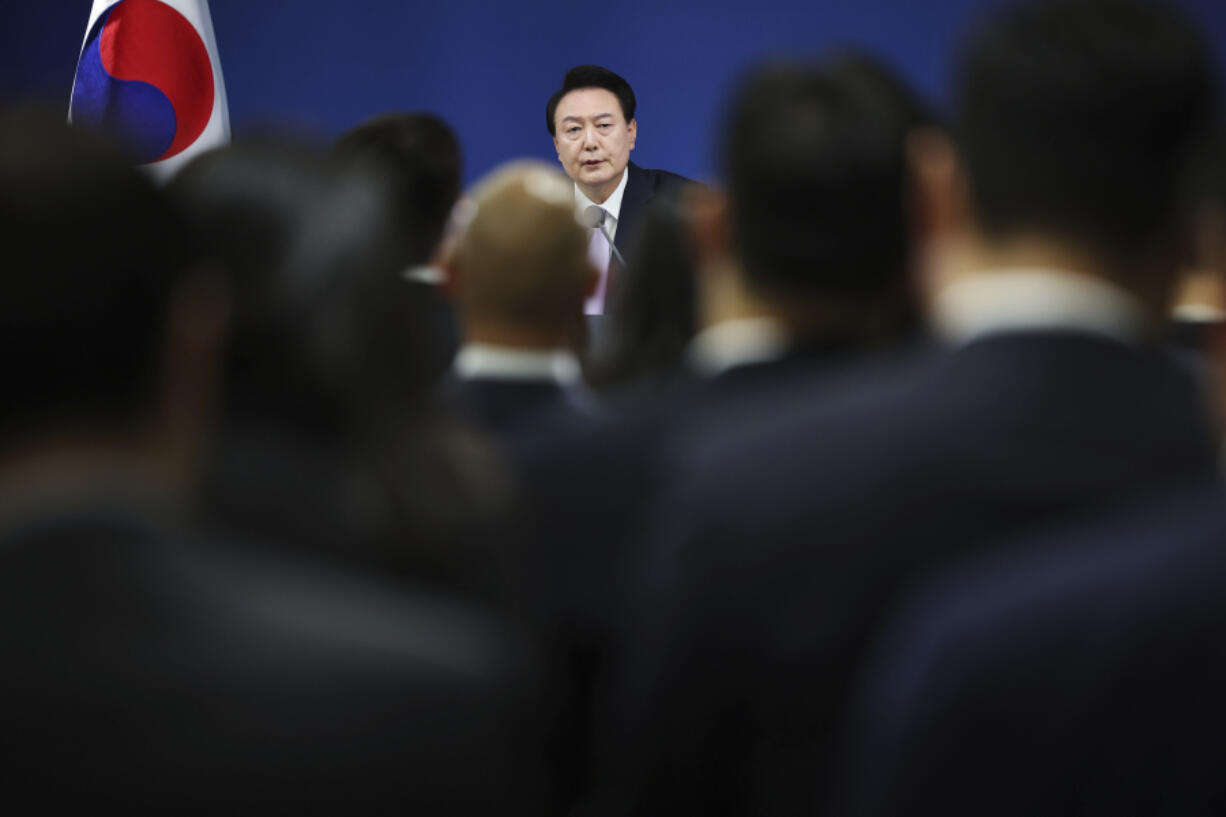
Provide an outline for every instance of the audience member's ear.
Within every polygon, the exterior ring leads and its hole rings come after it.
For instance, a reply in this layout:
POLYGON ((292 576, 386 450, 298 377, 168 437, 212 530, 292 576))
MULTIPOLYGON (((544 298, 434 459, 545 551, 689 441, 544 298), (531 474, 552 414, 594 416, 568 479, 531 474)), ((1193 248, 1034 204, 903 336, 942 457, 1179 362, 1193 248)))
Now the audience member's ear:
POLYGON ((914 265, 913 289, 922 304, 929 307, 936 294, 958 277, 962 263, 961 257, 970 216, 969 187, 954 145, 946 132, 934 127, 919 127, 907 135, 906 153, 912 186, 912 197, 908 204, 916 254, 914 265))
POLYGON ((1197 269, 1210 271, 1226 282, 1226 207, 1215 202, 1203 204, 1197 214, 1195 226, 1193 263, 1197 269))
POLYGON ((456 253, 461 237, 476 214, 476 205, 469 197, 461 197, 454 206, 445 228, 443 236, 435 249, 430 264, 442 272, 441 291, 454 301, 458 296, 458 283, 460 275, 456 262, 456 253))
POLYGON ((953 143, 944 131, 933 127, 918 127, 908 134, 906 142, 907 161, 914 186, 914 199, 911 204, 914 228, 920 243, 943 240, 958 233, 965 226, 968 207, 968 192, 965 178, 953 143))
POLYGON ((167 315, 157 424, 153 431, 162 471, 159 478, 169 485, 184 485, 189 475, 197 471, 197 460, 213 415, 220 377, 222 351, 232 306, 230 285, 217 267, 202 266, 185 275, 171 301, 167 315))
POLYGON ((454 262, 454 258, 450 256, 441 260, 435 264, 442 273, 442 277, 439 286, 440 291, 447 297, 452 300, 457 299, 458 291, 459 271, 454 262))
POLYGON ((732 245, 730 205, 726 192, 692 184, 682 193, 682 206, 688 214, 689 227, 688 237, 696 267, 700 270, 727 259, 731 254, 732 245))

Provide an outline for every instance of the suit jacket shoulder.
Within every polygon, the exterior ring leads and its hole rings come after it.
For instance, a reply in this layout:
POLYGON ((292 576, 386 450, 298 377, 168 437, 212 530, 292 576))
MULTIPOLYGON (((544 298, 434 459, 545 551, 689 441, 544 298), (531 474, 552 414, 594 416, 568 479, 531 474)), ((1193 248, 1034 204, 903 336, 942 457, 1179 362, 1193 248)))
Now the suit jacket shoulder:
POLYGON ((697 184, 694 180, 663 170, 642 168, 631 162, 627 166, 628 177, 620 212, 618 216, 618 227, 614 242, 618 249, 625 255, 630 242, 636 215, 647 202, 658 193, 668 188, 685 184, 697 184))
POLYGON ((1226 790, 1217 771, 1223 761, 1218 739, 1226 717, 1219 693, 1226 667, 1217 646, 1223 637, 1223 603, 1220 589, 1226 569, 1221 542, 1226 531, 1222 484, 1215 480, 1133 513, 1108 517, 1026 541, 1025 546, 969 562, 928 579, 898 611, 876 651, 846 736, 852 763, 840 778, 851 782, 835 814, 878 815, 913 813, 972 814, 1156 813, 1159 803, 1179 802, 1183 814, 1218 813, 1226 790))
POLYGON ((521 633, 492 610, 453 595, 219 550, 124 511, 64 508, 0 535, 0 656, 7 670, 0 682, 0 707, 10 795, 32 794, 53 807, 104 803, 129 814, 159 813, 172 801, 178 814, 215 813, 240 802, 272 812, 344 805, 377 811, 393 803, 407 812, 431 814, 541 813, 547 785, 535 718, 537 672, 521 633))

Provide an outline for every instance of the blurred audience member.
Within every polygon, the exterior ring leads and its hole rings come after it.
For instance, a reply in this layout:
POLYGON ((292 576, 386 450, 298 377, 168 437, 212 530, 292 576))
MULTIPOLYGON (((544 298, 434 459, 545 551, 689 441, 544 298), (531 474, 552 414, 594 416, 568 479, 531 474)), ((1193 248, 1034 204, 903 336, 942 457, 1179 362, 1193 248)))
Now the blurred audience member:
POLYGON ((686 348, 696 331, 695 270, 684 186, 674 186, 657 194, 642 209, 636 232, 628 250, 627 265, 615 290, 609 294, 607 308, 586 369, 586 380, 601 391, 626 387, 664 388, 684 370, 686 348))
POLYGON ((193 243, 171 203, 115 151, 55 119, 7 112, 0 119, 0 230, 13 258, 0 328, 11 354, 6 357, 0 500, 2 711, 8 797, 52 810, 83 806, 139 813, 387 807, 438 813, 540 812, 546 795, 531 738, 533 688, 505 624, 444 593, 414 593, 205 547, 176 520, 189 499, 219 354, 226 299, 214 276, 191 264, 193 243))
POLYGON ((1171 338, 1178 348, 1186 350, 1194 355, 1193 364, 1202 368, 1208 387, 1211 410, 1218 424, 1219 433, 1226 437, 1226 136, 1220 127, 1215 147, 1207 161, 1207 169, 1199 175, 1203 201, 1197 218, 1193 257, 1189 269, 1182 276, 1175 294, 1171 325, 1171 338))
POLYGON ((448 123, 427 113, 389 113, 372 118, 343 135, 332 149, 332 156, 340 161, 356 163, 379 175, 391 188, 390 213, 394 227, 398 263, 402 263, 408 291, 420 301, 416 314, 423 327, 418 339, 426 345, 421 353, 433 378, 441 377, 450 365, 459 342, 452 303, 439 291, 444 279, 437 260, 449 216, 461 192, 462 156, 458 139, 448 123))
POLYGON ((600 409, 582 382, 576 348, 583 331, 583 301, 594 285, 595 274, 586 257, 586 234, 573 218, 572 185, 557 171, 541 163, 524 161, 505 165, 486 177, 457 209, 457 236, 445 266, 461 320, 464 342, 456 357, 452 380, 443 386, 442 402, 458 416, 505 441, 522 442, 597 417, 600 409))
MULTIPOLYGON (((1209 477, 1216 469, 1213 439, 1195 382, 1158 341, 1187 232, 1187 164, 1212 119, 1213 83, 1205 45, 1172 7, 1132 0, 1025 3, 997 16, 971 40, 957 71, 955 150, 934 136, 915 146, 923 224, 940 228, 958 267, 936 299, 933 323, 949 349, 895 366, 884 364, 729 407, 688 427, 675 448, 674 489, 661 500, 662 544, 652 577, 656 599, 644 611, 619 721, 630 736, 610 786, 623 797, 616 810, 655 814, 812 814, 829 783, 831 740, 857 663, 889 600, 915 572, 1043 526, 1139 501, 1177 480, 1209 477)), ((870 256, 894 246, 894 239, 868 220, 839 239, 870 256)), ((779 254, 801 254, 812 245, 781 240, 765 245, 779 254)), ((844 280, 846 296, 871 279, 844 280)), ((803 118, 778 133, 803 132, 803 118)))
POLYGON ((699 374, 745 376, 793 368, 805 373, 816 363, 828 363, 850 352, 904 339, 915 308, 908 291, 911 256, 905 140, 910 130, 928 121, 920 105, 899 82, 888 84, 889 71, 867 57, 844 58, 830 65, 811 68, 766 68, 748 77, 734 93, 723 138, 722 157, 727 192, 695 196, 695 233, 699 256, 699 310, 702 329, 688 350, 691 363, 699 374))
MULTIPOLYGON (((873 654, 845 729, 844 778, 848 781, 836 813, 862 817, 899 814, 1218 815, 1226 804, 1221 737, 1226 721, 1220 690, 1226 682, 1226 663, 1218 646, 1226 637, 1226 548, 1226 486, 1215 476, 1190 486, 1171 484, 1168 498, 1030 539, 1000 553, 966 563, 924 582, 897 610, 873 654)), ((1187 304, 1194 289, 1208 290, 1210 305, 1218 306, 1226 269, 1226 189, 1222 185, 1226 145, 1218 144, 1216 166, 1205 173, 1207 199, 1199 221, 1196 287, 1185 278, 1181 298, 1187 304)), ((1195 349, 1206 357, 1211 382, 1220 398, 1226 353, 1220 328, 1206 321, 1195 349)))
POLYGON ((257 544, 337 563, 435 578, 486 593, 505 578, 493 553, 479 553, 506 497, 493 459, 481 446, 434 416, 429 405, 431 365, 419 335, 421 302, 399 276, 402 234, 389 216, 385 189, 363 172, 329 165, 304 147, 238 146, 208 154, 185 168, 168 190, 192 221, 212 256, 234 280, 233 332, 229 343, 219 434, 208 465, 205 501, 210 518, 257 544))

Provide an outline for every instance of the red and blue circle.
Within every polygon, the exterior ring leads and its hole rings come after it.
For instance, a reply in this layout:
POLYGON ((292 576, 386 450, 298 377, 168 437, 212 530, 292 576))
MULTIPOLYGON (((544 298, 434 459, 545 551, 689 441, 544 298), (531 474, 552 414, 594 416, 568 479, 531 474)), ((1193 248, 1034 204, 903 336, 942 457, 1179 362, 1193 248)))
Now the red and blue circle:
POLYGON ((121 0, 101 15, 89 32, 79 61, 70 109, 72 122, 116 131, 136 152, 136 162, 146 163, 168 159, 180 153, 198 139, 212 115, 214 100, 214 77, 208 49, 194 26, 177 10, 158 0, 121 0))

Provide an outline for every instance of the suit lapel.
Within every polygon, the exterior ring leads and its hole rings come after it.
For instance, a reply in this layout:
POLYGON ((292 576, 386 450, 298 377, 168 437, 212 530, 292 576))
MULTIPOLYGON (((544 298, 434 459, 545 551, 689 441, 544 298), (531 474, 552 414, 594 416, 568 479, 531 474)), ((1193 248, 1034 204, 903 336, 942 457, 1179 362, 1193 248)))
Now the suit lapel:
POLYGON ((618 218, 618 224, 614 243, 624 257, 628 250, 635 217, 637 213, 653 194, 652 178, 650 173, 631 162, 627 167, 627 182, 618 218))

